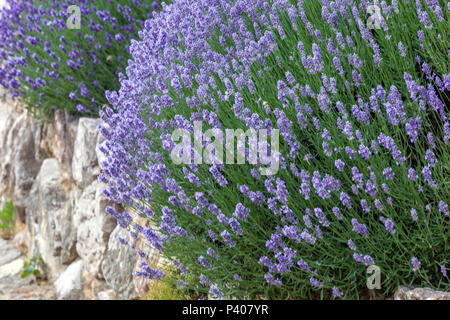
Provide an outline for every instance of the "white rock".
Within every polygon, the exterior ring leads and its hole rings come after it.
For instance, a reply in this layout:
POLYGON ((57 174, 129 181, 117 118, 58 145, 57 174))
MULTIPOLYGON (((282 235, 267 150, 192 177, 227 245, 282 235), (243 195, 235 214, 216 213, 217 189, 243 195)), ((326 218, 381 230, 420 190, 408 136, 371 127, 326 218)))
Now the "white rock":
POLYGON ((28 204, 26 211, 27 226, 30 231, 30 243, 28 247, 31 255, 37 254, 41 255, 48 267, 50 277, 56 277, 64 270, 65 266, 75 260, 76 256, 75 244, 76 238, 76 226, 72 221, 72 211, 71 204, 68 200, 70 192, 70 182, 64 177, 64 173, 61 169, 56 159, 46 159, 42 164, 40 172, 34 183, 28 199, 28 204))
POLYGON ((33 277, 22 278, 20 275, 23 265, 23 259, 16 259, 10 263, 1 267, 0 268, 0 300, 2 299, 3 295, 13 290, 29 285, 33 277))
POLYGON ((102 194, 103 185, 99 181, 95 181, 85 189, 77 202, 74 211, 74 223, 77 227, 77 240, 76 249, 78 254, 84 261, 86 270, 94 277, 101 278, 102 276, 100 267, 105 255, 108 244, 108 240, 109 236, 116 226, 116 220, 105 212, 105 206, 109 203, 102 194))
POLYGON ((23 258, 19 258, 9 263, 2 266, 0 266, 0 277, 11 276, 17 275, 21 273, 22 272, 25 260, 23 258))
POLYGON ((39 146, 35 138, 41 129, 41 125, 35 120, 29 118, 25 112, 18 113, 12 102, 6 99, 0 99, 0 195, 5 196, 14 201, 18 216, 24 221, 24 209, 26 205, 26 199, 32 186, 33 182, 39 171, 40 166, 40 162, 37 156, 39 146))
POLYGON ((0 237, 0 266, 7 264, 16 259, 22 255, 22 253, 15 248, 8 242, 0 237))
POLYGON ((97 296, 98 300, 119 300, 117 296, 115 294, 114 290, 111 289, 109 290, 98 292, 97 296))
POLYGON ((82 188, 87 186, 94 181, 99 174, 100 170, 98 163, 96 148, 101 139, 101 135, 97 127, 101 123, 101 119, 80 118, 78 124, 77 134, 76 136, 72 161, 72 172, 73 178, 77 184, 82 188))
POLYGON ((38 155, 44 159, 50 157, 57 159, 62 169, 71 175, 72 162, 74 146, 77 132, 79 117, 71 115, 67 112, 61 110, 57 110, 54 115, 51 123, 45 123, 42 127, 41 134, 38 138, 41 151, 44 155, 40 154, 38 155))
POLYGON ((136 261, 136 255, 135 250, 131 249, 128 245, 123 245, 119 243, 119 238, 123 238, 131 244, 132 240, 129 231, 117 226, 110 236, 108 247, 105 258, 101 266, 104 278, 110 288, 112 288, 118 296, 122 299, 128 300, 136 298, 138 294, 133 282, 133 271, 136 261))
POLYGON ((437 291, 430 288, 411 288, 404 286, 400 286, 394 295, 394 300, 450 300, 450 293, 448 292, 437 291))
POLYGON ((82 276, 83 270, 83 261, 79 259, 79 261, 72 263, 59 277, 54 284, 55 295, 58 300, 77 300, 81 299, 82 293, 83 280, 82 276))

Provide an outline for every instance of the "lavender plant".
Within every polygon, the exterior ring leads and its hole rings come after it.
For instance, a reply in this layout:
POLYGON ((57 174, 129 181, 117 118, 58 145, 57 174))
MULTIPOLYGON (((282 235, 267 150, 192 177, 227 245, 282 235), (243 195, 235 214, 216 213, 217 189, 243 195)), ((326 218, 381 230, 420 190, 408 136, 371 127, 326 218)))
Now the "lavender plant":
POLYGON ((119 80, 130 56, 128 50, 130 40, 137 36, 137 31, 142 28, 143 21, 152 16, 152 11, 159 8, 159 1, 141 0, 106 1, 100 0, 49 1, 45 0, 8 0, 8 5, 0 11, 0 85, 8 89, 13 97, 21 96, 34 117, 47 119, 56 109, 63 109, 73 113, 81 113, 90 116, 98 115, 98 108, 107 103, 104 94, 105 90, 116 90, 120 87, 119 80))
MULTIPOLYGON (((183 274, 198 278, 200 289, 219 297, 228 296, 256 298, 357 298, 366 294, 366 267, 375 264, 381 269, 381 293, 391 295, 399 284, 424 286, 450 290, 446 269, 450 261, 449 242, 448 193, 450 124, 448 119, 450 82, 449 65, 449 4, 442 1, 374 1, 380 10, 379 28, 369 29, 367 21, 372 19, 369 1, 209 0, 176 0, 144 23, 139 40, 133 40, 130 46, 131 58, 119 91, 106 93, 112 107, 100 112, 105 124, 101 129, 106 141, 101 148, 107 157, 100 180, 106 184, 105 195, 129 208, 123 212, 107 209, 135 238, 163 252, 183 274), (201 121, 205 128, 280 129, 280 170, 273 176, 261 176, 261 164, 204 164, 176 165, 169 156, 175 144, 170 134, 177 128, 193 132, 194 121, 201 121), (157 222, 156 229, 138 222, 137 216, 157 222)), ((151 268, 145 260, 146 252, 140 251, 142 270, 135 275, 162 280, 165 272, 151 268)))

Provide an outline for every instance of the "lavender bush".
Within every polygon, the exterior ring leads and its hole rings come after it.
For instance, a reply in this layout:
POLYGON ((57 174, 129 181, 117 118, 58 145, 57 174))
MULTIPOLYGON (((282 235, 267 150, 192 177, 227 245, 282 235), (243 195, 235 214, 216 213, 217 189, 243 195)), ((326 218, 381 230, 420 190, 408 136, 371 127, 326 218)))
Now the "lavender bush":
POLYGON ((86 115, 98 115, 98 108, 108 102, 104 95, 105 90, 117 90, 120 86, 118 76, 124 69, 130 56, 128 50, 130 40, 136 36, 144 21, 152 16, 152 11, 159 8, 159 1, 147 0, 125 0, 117 2, 112 0, 68 0, 58 1, 36 0, 8 0, 8 5, 0 11, 0 84, 11 92, 13 97, 22 96, 30 111, 35 117, 48 118, 55 109, 64 109, 74 113, 82 113, 86 115), (76 11, 68 10, 70 6, 78 6, 80 15, 78 19, 76 11), (79 30, 77 25, 80 21, 79 30))
MULTIPOLYGON (((381 269, 381 293, 391 295, 399 284, 427 286, 448 291, 449 239, 448 193, 450 124, 448 120, 450 80, 449 67, 449 3, 433 0, 375 2, 382 14, 376 22, 369 1, 209 0, 176 0, 144 23, 139 41, 133 40, 130 46, 131 58, 119 91, 106 93, 112 107, 100 112, 105 125, 101 129, 106 141, 102 148, 107 157, 100 180, 107 184, 105 195, 129 208, 123 212, 107 209, 133 236, 162 251, 184 275, 197 278, 199 289, 219 297, 232 296, 243 298, 358 298, 367 294, 366 269, 374 264, 381 269), (202 121, 204 128, 280 129, 280 170, 274 176, 262 176, 260 164, 228 165, 175 165, 169 155, 175 144, 170 135, 176 129, 192 130, 194 121, 202 121), (157 222, 157 229, 138 222, 137 216, 157 222)), ((139 251, 142 269, 135 275, 164 280, 164 272, 146 264, 144 251, 139 251)))

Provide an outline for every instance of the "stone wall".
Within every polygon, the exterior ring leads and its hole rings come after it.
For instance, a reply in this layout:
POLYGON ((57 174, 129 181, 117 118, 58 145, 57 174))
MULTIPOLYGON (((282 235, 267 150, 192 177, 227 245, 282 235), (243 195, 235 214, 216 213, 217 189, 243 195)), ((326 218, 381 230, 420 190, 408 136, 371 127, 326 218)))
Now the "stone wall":
POLYGON ((136 256, 134 250, 119 244, 118 239, 124 231, 117 226, 115 220, 105 213, 105 207, 112 204, 102 195, 102 185, 96 180, 101 170, 99 163, 100 152, 97 147, 103 140, 97 128, 101 120, 75 117, 61 111, 56 112, 53 121, 45 123, 32 119, 19 104, 8 99, 7 95, 0 92, 0 198, 13 200, 18 217, 27 227, 17 235, 27 247, 27 256, 40 255, 48 266, 48 277, 54 284, 56 297, 60 299, 102 299, 111 298, 132 299, 136 297, 139 291, 133 282, 132 273, 136 265, 136 256))

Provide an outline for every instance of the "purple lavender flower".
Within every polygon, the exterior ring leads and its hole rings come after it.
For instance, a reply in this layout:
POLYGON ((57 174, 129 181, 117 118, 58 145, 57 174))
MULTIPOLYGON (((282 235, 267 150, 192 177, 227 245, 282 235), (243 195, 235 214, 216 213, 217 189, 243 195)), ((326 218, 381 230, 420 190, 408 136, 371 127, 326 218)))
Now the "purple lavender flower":
POLYGON ((221 300, 224 295, 215 285, 211 285, 209 293, 210 292, 215 298, 221 300))
POLYGON ((428 183, 428 185, 434 189, 439 189, 439 187, 433 179, 432 177, 432 173, 430 167, 431 166, 426 166, 422 169, 422 173, 426 182, 428 183))
POLYGON ((353 228, 352 230, 357 233, 361 235, 366 238, 369 237, 369 234, 365 225, 361 223, 359 223, 357 219, 353 218, 351 221, 353 228))
POLYGON ((212 270, 214 270, 214 266, 209 263, 203 256, 199 256, 198 259, 198 260, 201 264, 203 266, 206 268, 208 268, 212 270))
POLYGON ((388 167, 383 170, 383 175, 385 175, 387 181, 388 180, 393 180, 395 176, 394 172, 393 172, 392 168, 388 167))
POLYGON ((343 216, 338 207, 333 207, 332 210, 334 214, 338 220, 342 220, 343 218, 343 216))
POLYGON ((411 118, 408 120, 410 121, 405 124, 405 128, 407 133, 410 138, 411 143, 415 143, 418 139, 420 129, 422 125, 422 121, 420 117, 416 117, 415 119, 411 118))
POLYGON ((344 168, 345 164, 341 159, 337 159, 336 161, 335 159, 335 165, 338 170, 342 172, 344 168))
POLYGON ((208 230, 208 233, 213 242, 218 241, 218 237, 217 236, 212 230, 208 230))
POLYGON ((140 263, 142 271, 136 271, 134 275, 139 277, 143 277, 147 279, 152 279, 161 280, 165 275, 163 271, 154 269, 150 267, 147 263, 141 260, 140 263))
POLYGON ((369 255, 365 255, 363 258, 363 259, 365 266, 369 266, 375 264, 375 263, 371 256, 369 255))
POLYGON ((444 201, 440 200, 439 203, 439 211, 445 215, 446 216, 448 216, 449 215, 448 210, 448 206, 444 201))
POLYGON ((356 245, 355 244, 352 239, 349 239, 348 242, 348 246, 351 250, 356 251, 357 249, 356 245))
POLYGON ((231 235, 227 232, 229 231, 224 230, 221 234, 222 237, 227 245, 231 248, 233 248, 236 244, 236 242, 232 240, 231 235))
POLYGON ((209 287, 211 285, 211 281, 207 279, 204 275, 201 275, 199 279, 200 284, 204 285, 205 287, 209 287))
POLYGON ((428 162, 431 168, 432 168, 436 167, 437 163, 437 161, 434 153, 431 149, 427 149, 426 151, 425 158, 428 162))
POLYGON ((431 149, 435 149, 436 147, 435 139, 434 138, 432 133, 428 131, 427 136, 428 143, 431 149))
POLYGON ((419 219, 417 213, 416 209, 412 208, 411 210, 411 214, 413 221, 417 221, 419 219))
POLYGON ((69 95, 69 98, 73 100, 78 100, 78 98, 75 92, 71 92, 69 95))
POLYGON ((388 231, 392 234, 395 234, 396 232, 394 225, 394 224, 391 219, 386 219, 384 222, 385 227, 387 231, 388 231))
POLYGON ((365 213, 369 213, 371 209, 371 208, 368 204, 367 200, 365 199, 361 199, 361 204, 362 208, 365 213))
POLYGON ((409 168, 408 171, 408 178, 413 181, 416 181, 418 178, 418 176, 416 172, 413 168, 409 168))
POLYGON ((351 203, 350 197, 345 192, 341 192, 340 197, 340 199, 343 205, 349 209, 351 209, 352 208, 351 203))
POLYGON ((87 109, 82 105, 80 104, 79 103, 76 107, 79 112, 83 113, 87 111, 87 109))
POLYGON ((356 262, 359 262, 364 263, 364 259, 362 255, 358 253, 354 252, 356 253, 353 253, 353 257, 356 262))
POLYGON ((332 293, 334 298, 341 297, 344 295, 342 291, 340 291, 337 287, 333 287, 332 289, 332 293))
POLYGON ((297 262, 298 267, 299 266, 301 270, 305 272, 309 272, 310 270, 310 268, 307 262, 301 259, 297 262))
POLYGON ((440 270, 443 276, 446 277, 447 277, 447 270, 445 266, 446 265, 441 265, 440 268, 440 270))
POLYGON ((217 260, 221 259, 220 258, 217 254, 212 248, 208 248, 207 250, 207 254, 212 257, 216 259, 217 260))
POLYGON ((239 202, 236 206, 236 209, 234 213, 233 212, 233 216, 242 220, 245 221, 248 219, 248 215, 250 214, 250 210, 245 207, 240 203, 239 202))
POLYGON ((313 288, 319 289, 320 288, 323 286, 323 282, 321 282, 317 279, 315 277, 311 277, 310 280, 310 282, 313 288))
POLYGON ((400 42, 398 44, 398 48, 400 52, 400 56, 403 57, 407 56, 406 55, 406 49, 403 44, 404 43, 400 42))
POLYGON ((229 219, 229 224, 235 234, 241 236, 243 235, 243 231, 242 231, 240 223, 234 218, 230 218, 232 219, 229 219))
POLYGON ((417 271, 420 270, 421 266, 421 264, 417 257, 413 257, 411 260, 411 263, 413 267, 413 271, 417 271))

